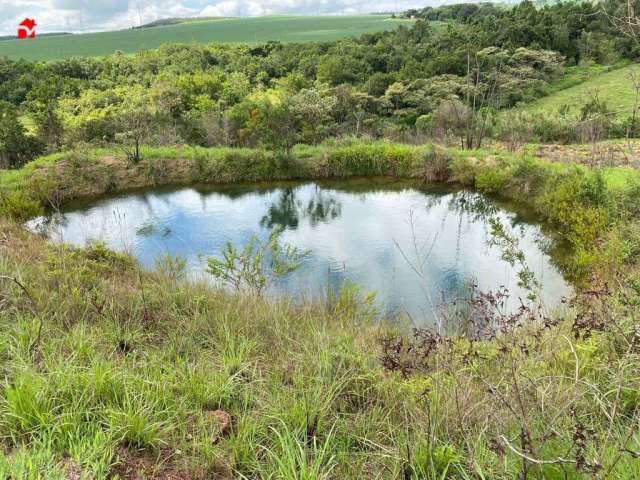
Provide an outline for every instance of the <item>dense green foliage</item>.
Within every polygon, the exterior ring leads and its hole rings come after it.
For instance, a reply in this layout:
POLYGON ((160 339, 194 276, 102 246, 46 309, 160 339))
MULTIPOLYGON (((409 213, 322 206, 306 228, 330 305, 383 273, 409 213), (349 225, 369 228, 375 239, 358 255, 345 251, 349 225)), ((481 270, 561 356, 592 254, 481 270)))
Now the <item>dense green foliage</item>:
MULTIPOLYGON (((414 26, 326 43, 271 43, 255 45, 168 45, 129 56, 117 54, 102 58, 74 58, 46 63, 0 60, 0 99, 17 107, 25 121, 52 152, 82 143, 127 145, 133 156, 140 143, 172 145, 184 143, 206 146, 265 147, 287 152, 297 143, 316 144, 329 137, 352 134, 419 142, 427 138, 452 138, 467 148, 480 146, 486 136, 502 138, 513 134, 505 125, 525 126, 528 120, 501 122, 496 112, 543 96, 561 81, 563 66, 635 58, 636 51, 628 39, 614 30, 592 5, 568 3, 537 9, 527 2, 512 8, 474 7, 475 15, 454 15, 444 29, 419 20, 414 26)), ((621 112, 619 125, 599 125, 607 105, 597 111, 570 119, 553 134, 559 138, 564 130, 585 132, 597 123, 599 137, 635 135, 637 128, 627 112, 621 112)), ((442 16, 464 7, 457 6, 428 11, 442 16)), ((545 131, 534 132, 540 141, 549 138, 545 131)))
POLYGON ((0 168, 6 168, 19 167, 36 157, 43 151, 43 147, 37 138, 27 135, 24 128, 18 118, 17 112, 15 107, 7 102, 0 101, 0 168))
POLYGON ((476 35, 478 43, 484 45, 494 45, 506 48, 523 45, 533 48, 553 50, 559 52, 573 65, 588 59, 601 63, 610 63, 621 55, 629 59, 637 54, 637 47, 633 41, 620 35, 611 23, 602 13, 602 8, 612 12, 620 2, 615 0, 600 3, 584 2, 559 2, 537 8, 532 2, 526 1, 520 3, 513 8, 487 3, 450 5, 436 8, 428 7, 419 11, 410 11, 409 14, 426 20, 453 21, 465 24, 472 35, 476 35))

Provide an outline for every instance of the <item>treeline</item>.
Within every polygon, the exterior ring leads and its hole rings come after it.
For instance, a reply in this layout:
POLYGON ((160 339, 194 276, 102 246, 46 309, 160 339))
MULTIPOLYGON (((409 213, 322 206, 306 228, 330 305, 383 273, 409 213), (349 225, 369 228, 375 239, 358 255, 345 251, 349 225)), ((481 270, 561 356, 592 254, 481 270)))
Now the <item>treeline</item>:
POLYGON ((619 0, 608 0, 601 2, 590 2, 576 1, 562 2, 537 8, 532 2, 524 1, 511 8, 504 5, 488 3, 469 3, 425 8, 421 10, 409 10, 407 15, 429 21, 455 22, 465 25, 467 31, 476 36, 478 42, 483 45, 493 45, 508 49, 517 46, 525 46, 535 49, 546 49, 556 51, 562 54, 569 64, 577 65, 582 61, 590 60, 599 63, 610 63, 620 58, 635 59, 638 54, 637 45, 628 38, 622 37, 602 12, 616 12, 620 4, 619 0))
POLYGON ((296 44, 269 43, 261 45, 170 45, 129 56, 119 53, 103 58, 73 58, 52 63, 0 60, 0 163, 14 167, 45 151, 54 151, 81 143, 126 145, 133 160, 138 159, 141 143, 159 143, 264 147, 287 152, 295 143, 319 143, 328 137, 352 134, 403 140, 440 135, 457 137, 463 147, 479 146, 484 138, 498 129, 496 112, 547 94, 549 82, 562 74, 563 65, 584 62, 611 62, 623 58, 636 58, 636 49, 629 40, 612 29, 592 4, 567 3, 537 9, 527 1, 509 10, 489 4, 447 6, 418 12, 425 19, 410 27, 332 42, 296 44), (444 26, 426 20, 452 20, 444 26), (28 124, 33 135, 28 135, 22 123, 28 124))

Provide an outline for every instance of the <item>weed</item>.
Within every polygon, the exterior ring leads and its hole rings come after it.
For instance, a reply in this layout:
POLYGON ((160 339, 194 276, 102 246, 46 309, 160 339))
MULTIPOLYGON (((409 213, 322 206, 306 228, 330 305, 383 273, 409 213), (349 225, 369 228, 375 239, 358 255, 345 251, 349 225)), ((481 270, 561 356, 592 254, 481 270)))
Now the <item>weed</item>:
POLYGON ((222 252, 222 259, 210 257, 208 261, 208 272, 215 278, 232 287, 236 290, 247 289, 256 294, 261 295, 269 282, 273 282, 290 274, 299 268, 308 253, 299 251, 296 247, 287 244, 283 245, 280 241, 281 230, 275 228, 270 234, 267 240, 261 241, 256 235, 252 236, 240 251, 229 241, 222 252))

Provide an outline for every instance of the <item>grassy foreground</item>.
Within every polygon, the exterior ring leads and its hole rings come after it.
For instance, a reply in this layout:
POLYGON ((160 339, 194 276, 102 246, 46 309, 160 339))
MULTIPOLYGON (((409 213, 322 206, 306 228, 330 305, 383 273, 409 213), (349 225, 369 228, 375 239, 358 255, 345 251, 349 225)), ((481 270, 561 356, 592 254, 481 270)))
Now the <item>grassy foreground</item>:
POLYGON ((277 478, 635 478, 639 477, 640 333, 637 317, 640 293, 636 264, 640 251, 637 216, 640 205, 638 172, 624 168, 597 170, 493 151, 460 152, 431 146, 346 143, 311 148, 299 146, 287 160, 268 152, 221 149, 147 149, 140 165, 131 166, 109 151, 74 152, 40 159, 22 170, 0 173, 0 351, 4 381, 0 393, 0 476, 13 478, 277 478), (514 317, 501 314, 495 296, 477 297, 472 310, 458 313, 473 321, 500 325, 501 335, 494 339, 444 338, 432 332, 412 332, 374 322, 369 305, 352 289, 323 304, 295 304, 212 290, 209 286, 182 282, 179 270, 169 268, 143 273, 131 259, 96 246, 84 250, 51 244, 26 232, 15 220, 71 198, 152 184, 350 176, 389 175, 461 182, 483 191, 527 202, 560 231, 575 253, 566 267, 584 284, 565 318, 526 310, 514 317))
POLYGON ((330 41, 348 37, 356 37, 366 33, 392 30, 403 24, 410 25, 413 21, 400 19, 392 19, 387 15, 353 15, 349 16, 274 16, 266 17, 209 19, 149 28, 37 38, 34 42, 14 40, 0 42, 0 56, 33 60, 50 60, 67 58, 77 56, 100 56, 112 54, 117 51, 132 53, 140 50, 157 48, 165 43, 209 43, 213 42, 226 43, 262 43, 270 41, 291 42, 330 41))

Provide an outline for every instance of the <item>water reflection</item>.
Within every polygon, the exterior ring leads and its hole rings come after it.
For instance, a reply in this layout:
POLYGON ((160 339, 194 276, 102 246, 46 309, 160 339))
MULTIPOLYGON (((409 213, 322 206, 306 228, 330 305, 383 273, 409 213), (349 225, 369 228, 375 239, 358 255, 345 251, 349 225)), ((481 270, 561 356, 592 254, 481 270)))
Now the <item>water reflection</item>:
POLYGON ((333 195, 328 194, 317 186, 313 195, 305 203, 297 198, 296 192, 293 188, 289 187, 281 189, 276 201, 271 204, 266 215, 260 221, 261 226, 270 230, 274 228, 278 227, 284 230, 288 228, 294 229, 298 227, 301 218, 308 219, 312 226, 316 226, 318 223, 335 219, 341 214, 341 206, 339 201, 333 195))
POLYGON ((40 218, 29 223, 30 227, 42 229, 51 239, 79 244, 94 240, 104 241, 112 248, 133 253, 145 267, 152 268, 157 257, 166 253, 183 256, 191 277, 203 277, 206 257, 219 254, 228 240, 240 246, 254 233, 264 240, 274 227, 283 229, 282 240, 312 253, 302 268, 273 288, 275 292, 324 298, 328 290, 337 290, 347 281, 359 284, 366 290, 377 292, 378 306, 388 314, 407 314, 418 323, 434 322, 434 305, 455 298, 473 281, 483 290, 496 290, 502 286, 509 288, 515 300, 526 293, 518 290, 516 271, 501 258, 500 250, 488 246, 490 231, 489 218, 497 218, 520 239, 520 246, 530 266, 543 285, 542 299, 550 306, 555 306, 570 289, 545 251, 546 238, 539 227, 525 215, 517 214, 476 193, 465 191, 453 191, 391 181, 378 180, 334 183, 206 188, 186 188, 135 193, 69 206, 59 218, 40 218))

